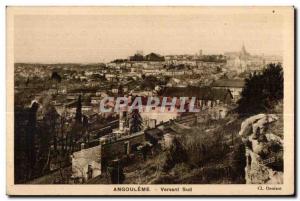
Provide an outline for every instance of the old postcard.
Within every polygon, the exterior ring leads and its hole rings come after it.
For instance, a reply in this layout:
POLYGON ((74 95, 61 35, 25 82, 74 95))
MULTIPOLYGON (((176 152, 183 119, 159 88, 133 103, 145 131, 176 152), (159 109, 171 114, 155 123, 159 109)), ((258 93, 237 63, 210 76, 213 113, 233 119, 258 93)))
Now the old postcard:
POLYGON ((294 195, 294 149, 294 7, 284 7, 7 7, 7 194, 12 195, 159 195, 163 196, 196 195, 294 195))

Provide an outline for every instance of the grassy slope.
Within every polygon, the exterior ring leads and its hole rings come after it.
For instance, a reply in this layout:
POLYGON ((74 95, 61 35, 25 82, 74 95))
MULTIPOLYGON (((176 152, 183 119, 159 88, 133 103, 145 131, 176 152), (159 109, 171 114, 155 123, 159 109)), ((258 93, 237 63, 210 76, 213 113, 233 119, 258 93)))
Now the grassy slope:
POLYGON ((244 150, 241 140, 238 136, 238 132, 240 128, 241 120, 238 120, 235 116, 230 116, 225 119, 216 121, 208 121, 204 123, 193 126, 190 130, 180 131, 178 138, 187 153, 187 160, 177 164, 171 169, 166 171, 162 171, 160 175, 156 177, 157 178, 150 183, 199 183, 197 184, 206 183, 244 183, 243 163, 244 159, 244 155, 242 151, 244 150), (203 148, 204 145, 207 148, 203 148))
MULTIPOLYGON (((234 116, 230 116, 225 119, 217 121, 209 121, 200 124, 194 125, 189 129, 175 127, 178 131, 177 139, 180 139, 180 145, 186 153, 186 158, 182 161, 177 158, 173 167, 165 168, 170 152, 166 151, 162 151, 149 157, 146 161, 143 161, 141 157, 136 158, 135 162, 124 168, 125 178, 125 183, 138 184, 171 183, 169 184, 208 183, 244 183, 244 176, 239 167, 243 158, 239 158, 243 153, 239 149, 242 144, 241 140, 238 136, 241 121, 234 116), (202 145, 207 146, 205 153, 201 152, 202 145), (238 174, 232 174, 238 172, 238 174)), ((109 178, 106 174, 96 178, 88 183, 109 183, 109 178)), ((174 154, 178 155, 179 153, 174 154)))
MULTIPOLYGON (((245 183, 244 176, 245 159, 244 156, 244 145, 238 135, 242 121, 244 121, 232 113, 224 119, 216 121, 209 121, 192 126, 190 129, 174 125, 173 128, 178 131, 177 137, 187 154, 187 160, 178 162, 174 166, 167 170, 163 169, 169 153, 166 151, 159 152, 150 157, 144 162, 140 156, 135 162, 125 168, 124 171, 126 179, 124 183, 139 184, 175 184, 204 184, 208 183, 221 184, 232 184, 245 183), (207 146, 206 154, 202 155, 198 153, 202 144, 207 146)), ((270 127, 271 131, 276 135, 283 136, 283 114, 282 116, 283 106, 281 102, 269 113, 276 113, 280 119, 270 127)), ((106 183, 110 181, 106 175, 94 179, 89 183, 106 183)))

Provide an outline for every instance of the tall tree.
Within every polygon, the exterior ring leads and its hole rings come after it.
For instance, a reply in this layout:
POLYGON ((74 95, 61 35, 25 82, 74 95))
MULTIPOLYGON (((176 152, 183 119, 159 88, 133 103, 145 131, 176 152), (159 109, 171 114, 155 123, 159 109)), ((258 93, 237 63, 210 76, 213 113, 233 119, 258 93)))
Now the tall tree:
POLYGON ((61 117, 60 118, 60 135, 59 139, 61 146, 61 150, 62 148, 63 154, 64 154, 66 150, 66 148, 65 144, 66 144, 64 139, 65 137, 65 128, 64 130, 66 120, 65 117, 65 113, 62 113, 61 117))
POLYGON ((132 114, 131 112, 130 128, 130 132, 133 133, 141 131, 143 127, 143 121, 138 109, 133 109, 132 114))
POLYGON ((39 152, 38 150, 39 158, 39 165, 41 169, 40 170, 39 174, 43 174, 46 172, 44 171, 49 171, 50 166, 50 162, 52 158, 52 157, 56 157, 58 153, 58 137, 59 121, 60 117, 55 108, 55 107, 49 104, 44 104, 43 107, 45 111, 44 113, 43 120, 40 125, 39 130, 40 131, 39 136, 39 152))
POLYGON ((78 98, 77 105, 75 119, 77 123, 81 123, 82 121, 82 103, 81 96, 80 94, 78 98))
POLYGON ((57 151, 57 147, 58 133, 58 121, 60 116, 59 115, 56 110, 53 106, 49 106, 47 109, 46 114, 45 112, 44 120, 46 127, 46 132, 49 134, 50 138, 50 139, 53 143, 54 149, 54 151, 57 151))
POLYGON ((28 126, 28 121, 29 113, 31 108, 24 108, 23 106, 19 106, 15 104, 14 113, 15 114, 14 121, 14 174, 15 184, 21 183, 22 182, 26 180, 26 177, 28 173, 28 169, 29 165, 28 161, 27 161, 29 157, 28 156, 27 143, 28 139, 26 138, 30 137, 27 135, 28 131, 27 124, 28 126))
POLYGON ((27 127, 26 131, 27 130, 25 138, 26 144, 26 149, 28 164, 28 178, 31 178, 32 174, 31 176, 36 160, 35 139, 36 138, 37 130, 37 113, 39 106, 40 105, 36 102, 34 102, 31 107, 29 111, 28 122, 27 127))

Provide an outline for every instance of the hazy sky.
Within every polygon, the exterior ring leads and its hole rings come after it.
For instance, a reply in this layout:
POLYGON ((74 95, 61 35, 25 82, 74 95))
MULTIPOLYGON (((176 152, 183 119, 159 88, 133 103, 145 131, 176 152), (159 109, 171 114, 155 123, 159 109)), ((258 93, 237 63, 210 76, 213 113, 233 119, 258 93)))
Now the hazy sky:
POLYGON ((137 50, 141 50, 146 54, 152 52, 156 52, 163 55, 170 54, 193 54, 202 49, 204 53, 222 53, 228 51, 239 51, 244 43, 248 52, 252 54, 281 54, 283 47, 283 40, 282 31, 283 21, 280 15, 264 14, 257 15, 245 14, 215 15, 213 13, 210 15, 206 14, 192 15, 157 15, 153 16, 149 15, 78 15, 19 15, 14 17, 14 24, 15 38, 14 42, 15 62, 40 62, 45 63, 68 62, 76 62, 83 63, 108 61, 118 58, 126 58, 130 55, 134 54, 137 50))

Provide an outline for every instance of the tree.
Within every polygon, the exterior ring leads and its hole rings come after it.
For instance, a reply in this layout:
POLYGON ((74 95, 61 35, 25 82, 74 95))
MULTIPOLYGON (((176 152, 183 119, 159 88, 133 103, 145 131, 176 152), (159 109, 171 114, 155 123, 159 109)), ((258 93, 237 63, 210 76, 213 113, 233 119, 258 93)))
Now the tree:
POLYGON ((138 53, 134 54, 136 55, 130 57, 130 61, 144 61, 144 56, 142 54, 138 53))
POLYGON ((134 109, 131 114, 130 127, 130 132, 133 133, 141 131, 143 126, 143 122, 142 117, 141 117, 138 109, 134 109))
POLYGON ((68 134, 70 151, 73 152, 75 147, 74 147, 83 136, 83 134, 85 130, 82 123, 78 122, 74 122, 71 126, 70 131, 68 134))
POLYGON ((53 72, 51 76, 51 79, 56 81, 60 83, 62 79, 60 75, 56 72, 53 72))
POLYGON ((88 118, 86 115, 83 115, 83 118, 82 123, 83 127, 87 130, 89 125, 88 118))
POLYGON ((119 97, 123 97, 124 96, 124 92, 123 85, 119 85, 118 90, 118 95, 119 97))
POLYGON ((49 134, 50 140, 54 141, 53 142, 55 152, 56 150, 57 152, 57 148, 58 132, 58 120, 60 116, 59 115, 56 110, 53 106, 49 106, 51 107, 48 107, 43 120, 44 120, 45 126, 45 132, 49 134))
POLYGON ((28 86, 30 82, 29 77, 28 77, 25 84, 26 88, 28 86))
POLYGON ((250 75, 250 77, 245 80, 245 86, 241 94, 241 98, 238 102, 237 112, 242 116, 247 116, 261 112, 265 112, 274 107, 277 102, 283 99, 283 70, 281 64, 269 64, 260 74, 256 73, 250 75))
POLYGON ((88 123, 86 118, 82 118, 85 116, 83 115, 82 114, 82 101, 81 96, 80 94, 77 101, 77 105, 75 117, 75 122, 72 123, 70 127, 70 131, 67 133, 66 140, 66 146, 68 146, 68 151, 73 152, 74 150, 74 146, 81 137, 85 130, 84 125, 87 127, 89 125, 87 125, 88 123))
POLYGON ((64 114, 65 113, 63 113, 60 118, 60 135, 59 139, 61 147, 62 153, 63 154, 64 154, 66 150, 64 149, 66 149, 64 137, 65 128, 64 130, 66 120, 64 114))
POLYGON ((58 133, 60 126, 60 117, 56 110, 54 106, 51 105, 46 103, 43 106, 45 112, 43 117, 43 121, 40 123, 39 128, 39 148, 38 152, 39 160, 37 165, 39 166, 39 170, 38 174, 43 174, 46 172, 44 171, 49 171, 50 163, 50 162, 52 158, 57 156, 58 152, 58 133))
POLYGON ((165 61, 165 58, 164 57, 159 55, 155 53, 151 53, 145 56, 145 60, 150 61, 165 61))
POLYGON ((28 150, 27 146, 28 142, 29 139, 26 138, 30 137, 27 135, 28 131, 28 117, 31 108, 25 108, 22 106, 15 105, 14 111, 15 115, 14 120, 14 174, 15 184, 21 183, 26 180, 26 176, 27 176, 29 171, 28 170, 29 165, 28 160, 29 156, 28 155, 28 150))
POLYGON ((37 132, 37 113, 39 106, 40 105, 36 102, 34 102, 31 107, 29 111, 28 122, 27 127, 26 131, 27 130, 25 138, 26 144, 26 149, 28 164, 28 176, 30 179, 32 175, 31 174, 33 170, 36 160, 36 159, 35 140, 37 132))
POLYGON ((77 123, 81 123, 82 121, 82 107, 81 96, 80 94, 78 98, 77 105, 75 119, 77 123))
POLYGON ((113 184, 122 184, 124 182, 125 178, 125 177, 122 164, 121 165, 119 159, 118 161, 114 161, 111 167, 108 168, 109 172, 110 172, 111 182, 113 184))

